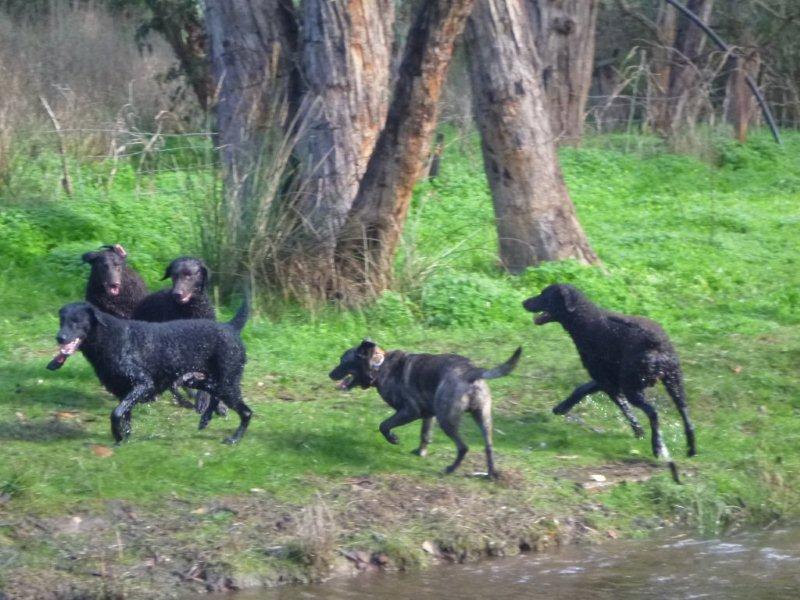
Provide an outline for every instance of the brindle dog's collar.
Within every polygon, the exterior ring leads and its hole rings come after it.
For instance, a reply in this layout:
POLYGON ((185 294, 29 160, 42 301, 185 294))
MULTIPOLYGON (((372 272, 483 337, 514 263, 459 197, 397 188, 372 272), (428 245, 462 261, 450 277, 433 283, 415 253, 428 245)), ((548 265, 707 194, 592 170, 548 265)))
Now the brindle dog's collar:
POLYGON ((370 385, 374 385, 381 367, 384 362, 385 358, 385 353, 380 349, 376 347, 376 348, 370 361, 370 385))

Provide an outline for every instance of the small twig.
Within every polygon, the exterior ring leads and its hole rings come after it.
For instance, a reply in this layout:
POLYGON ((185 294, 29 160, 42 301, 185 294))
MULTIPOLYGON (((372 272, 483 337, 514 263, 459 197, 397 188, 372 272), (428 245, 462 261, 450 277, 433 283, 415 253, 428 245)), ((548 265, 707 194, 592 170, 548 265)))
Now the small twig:
POLYGON ((54 112, 44 96, 40 96, 40 100, 49 116, 55 129, 59 142, 59 154, 60 154, 63 177, 61 182, 64 189, 68 196, 72 196, 72 185, 68 170, 66 155, 66 147, 62 130, 59 122, 54 112))

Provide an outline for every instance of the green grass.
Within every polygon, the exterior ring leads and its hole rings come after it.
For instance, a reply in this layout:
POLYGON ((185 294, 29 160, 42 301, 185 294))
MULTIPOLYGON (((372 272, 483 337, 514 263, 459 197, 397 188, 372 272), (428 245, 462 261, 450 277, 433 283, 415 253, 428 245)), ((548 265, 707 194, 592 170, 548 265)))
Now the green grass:
MULTIPOLYGON (((663 415, 666 442, 688 476, 686 486, 675 486, 664 471, 643 483, 621 485, 592 497, 611 512, 594 518, 595 525, 634 531, 644 518, 684 521, 709 532, 740 521, 767 522, 800 514, 800 135, 786 132, 783 149, 758 136, 745 146, 723 140, 715 149, 715 165, 662 151, 626 155, 612 137, 590 140, 583 149, 562 149, 562 166, 581 221, 603 265, 591 268, 568 262, 543 265, 514 278, 498 271, 491 202, 478 151, 447 150, 440 179, 418 186, 398 262, 398 288, 363 312, 342 312, 332 306, 312 314, 290 305, 253 319, 244 332, 249 357, 244 394, 256 415, 242 444, 232 448, 219 444, 234 420, 214 420, 207 431, 196 431, 197 416, 163 400, 135 409, 132 441, 105 458, 94 455, 92 445, 110 445, 108 416, 114 404, 80 355, 54 374, 43 368, 55 350, 58 306, 80 298, 88 268, 78 262, 81 253, 101 243, 123 242, 133 263, 155 289, 165 264, 176 254, 198 252, 201 207, 214 180, 209 174, 188 169, 138 176, 134 167, 121 169, 109 191, 104 188, 104 165, 76 166, 74 198, 59 192, 57 171, 46 156, 31 164, 27 180, 0 194, 0 439, 5 457, 0 463, 0 513, 47 515, 99 509, 110 499, 123 499, 151 512, 173 498, 196 504, 261 488, 272 502, 300 505, 328 495, 350 477, 408 478, 422 487, 447 485, 461 495, 495 495, 553 515, 569 514, 587 500, 562 473, 649 455, 649 440, 635 440, 615 407, 605 397, 594 396, 575 409, 585 426, 553 416, 548 410, 586 378, 570 340, 557 324, 535 329, 519 302, 552 281, 570 281, 607 308, 648 316, 661 322, 671 335, 683 360, 690 408, 698 430, 699 456, 688 461, 678 416, 661 388, 651 393, 663 415), (391 412, 373 391, 340 394, 326 377, 341 353, 367 335, 389 349, 461 352, 488 366, 505 360, 517 345, 524 345, 523 359, 514 375, 492 383, 499 467, 520 479, 512 491, 493 491, 489 483, 464 477, 441 478, 439 471, 453 458, 453 446, 438 430, 428 459, 410 456, 418 438, 417 424, 399 430, 400 447, 388 446, 377 431, 377 424, 391 412)), ((462 428, 473 451, 468 468, 482 468, 479 435, 467 419, 462 428)), ((418 541, 431 533, 421 526, 404 534, 418 541)), ((343 534, 345 539, 367 539, 357 528, 343 534)), ((395 546, 379 539, 377 548, 395 546)))

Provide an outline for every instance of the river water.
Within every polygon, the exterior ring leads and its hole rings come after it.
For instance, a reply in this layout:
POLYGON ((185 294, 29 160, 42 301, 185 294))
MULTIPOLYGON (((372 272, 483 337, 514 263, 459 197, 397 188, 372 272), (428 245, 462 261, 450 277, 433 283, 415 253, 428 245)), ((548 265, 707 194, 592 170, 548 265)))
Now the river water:
POLYGON ((465 599, 613 599, 741 599, 800 600, 800 527, 741 534, 723 539, 697 539, 674 532, 646 540, 617 541, 595 546, 568 546, 556 552, 489 560, 477 564, 443 566, 420 572, 367 574, 356 578, 336 580, 323 584, 243 592, 231 595, 231 600, 362 600, 378 598, 382 600, 465 599))

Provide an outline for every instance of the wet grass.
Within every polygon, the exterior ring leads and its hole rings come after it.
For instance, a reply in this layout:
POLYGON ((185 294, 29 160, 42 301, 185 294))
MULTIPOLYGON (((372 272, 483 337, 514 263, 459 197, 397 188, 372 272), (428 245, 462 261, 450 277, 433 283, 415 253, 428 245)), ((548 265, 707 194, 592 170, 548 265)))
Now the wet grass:
MULTIPOLYGON (((664 521, 686 523, 709 532, 744 522, 766 522, 800 515, 800 197, 800 136, 787 133, 783 150, 758 137, 745 147, 720 141, 715 165, 657 150, 639 155, 616 151, 614 138, 590 141, 585 148, 562 150, 562 165, 583 225, 603 264, 593 268, 567 263, 545 265, 512 279, 497 270, 490 198, 475 148, 449 147, 439 181, 418 187, 398 265, 398 288, 366 311, 345 313, 330 307, 314 314, 285 305, 255 318, 244 331, 249 355, 244 394, 256 415, 242 444, 232 448, 219 443, 235 426, 234 419, 216 420, 203 432, 196 431, 197 415, 172 405, 167 397, 135 410, 132 441, 107 455, 112 397, 101 389, 84 358, 76 356, 55 374, 43 369, 53 352, 58 306, 81 297, 86 268, 79 263, 80 253, 101 243, 121 242, 154 289, 168 259, 199 248, 196 219, 209 175, 188 170, 147 176, 121 173, 110 192, 103 189, 96 165, 77 172, 75 199, 57 196, 57 171, 40 166, 43 178, 25 194, 2 198, 0 217, 0 445, 0 513, 12 519, 102 511, 109 501, 125 501, 154 516, 169 502, 184 502, 189 509, 222 497, 257 496, 277 506, 312 506, 322 497, 335 515, 353 498, 340 492, 344 482, 361 477, 383 483, 397 477, 420 488, 444 486, 459 498, 493 498, 509 506, 532 507, 541 515, 562 516, 580 512, 587 502, 603 505, 587 519, 596 529, 634 532, 664 521), (576 489, 571 474, 591 473, 592 467, 625 460, 649 461, 649 439, 635 440, 612 402, 597 394, 575 409, 576 422, 553 416, 548 410, 586 378, 569 338, 556 324, 535 329, 519 301, 552 281, 572 281, 605 307, 657 318, 672 336, 683 361, 690 406, 698 431, 698 457, 688 460, 677 414, 662 389, 650 393, 663 415, 666 442, 685 474, 686 485, 676 487, 662 470, 651 479, 591 495, 576 489), (367 335, 389 349, 461 352, 488 366, 505 360, 517 345, 524 345, 523 361, 512 376, 494 382, 497 465, 513 479, 503 487, 465 476, 443 478, 439 471, 452 460, 454 448, 439 430, 426 460, 411 456, 420 432, 416 424, 399 429, 400 446, 389 446, 376 427, 391 412, 373 391, 337 392, 326 376, 343 350, 367 335)), ((420 539, 470 538, 451 524, 416 524, 411 514, 400 533, 387 526, 376 538, 357 521, 337 532, 339 543, 361 543, 416 565, 420 539)), ((467 419, 461 427, 472 450, 464 472, 484 469, 478 431, 467 419)), ((223 555, 274 566, 284 560, 225 542, 223 555)), ((231 527, 212 519, 213 538, 221 535, 231 527)))

